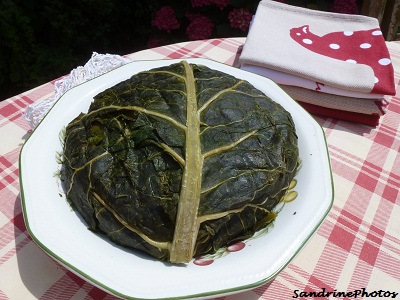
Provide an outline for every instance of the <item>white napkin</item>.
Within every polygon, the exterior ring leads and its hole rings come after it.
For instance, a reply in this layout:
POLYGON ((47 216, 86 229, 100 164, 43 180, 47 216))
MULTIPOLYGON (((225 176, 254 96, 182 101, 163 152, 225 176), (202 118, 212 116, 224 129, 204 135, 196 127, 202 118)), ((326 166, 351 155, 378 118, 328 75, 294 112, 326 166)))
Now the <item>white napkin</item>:
POLYGON ((382 95, 395 95, 394 74, 388 50, 376 19, 365 16, 331 13, 292 6, 269 0, 262 0, 259 4, 240 57, 241 64, 261 67, 289 74, 331 87, 362 93, 370 93, 382 95))
POLYGON ((254 65, 242 64, 240 68, 247 71, 269 78, 275 82, 282 85, 298 87, 322 93, 335 95, 347 97, 367 99, 380 99, 385 95, 379 94, 365 93, 349 90, 347 90, 331 86, 326 85, 320 82, 313 81, 305 78, 290 74, 254 65))
POLYGON ((72 70, 69 75, 55 82, 54 86, 55 92, 53 96, 40 102, 34 103, 28 106, 23 116, 27 120, 32 130, 36 127, 51 108, 62 95, 70 89, 84 82, 94 78, 132 61, 119 55, 105 54, 100 54, 93 52, 92 56, 88 62, 84 66, 80 66, 72 70))
POLYGON ((379 99, 367 99, 353 98, 323 93, 294 86, 284 85, 279 86, 290 96, 294 99, 301 102, 332 109, 340 110, 362 114, 371 115, 373 114, 381 116, 385 114, 387 110, 387 106, 389 105, 389 101, 383 96, 379 99))

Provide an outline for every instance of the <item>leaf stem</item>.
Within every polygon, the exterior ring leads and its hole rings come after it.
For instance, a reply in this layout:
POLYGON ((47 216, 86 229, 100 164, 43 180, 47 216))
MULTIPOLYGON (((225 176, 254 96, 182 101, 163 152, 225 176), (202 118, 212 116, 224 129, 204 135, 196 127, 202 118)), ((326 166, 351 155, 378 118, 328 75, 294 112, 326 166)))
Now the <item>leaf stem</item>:
POLYGON ((175 231, 170 254, 170 261, 174 263, 187 263, 192 259, 196 242, 198 231, 198 224, 197 220, 201 189, 201 182, 203 159, 201 151, 200 136, 200 121, 197 114, 198 110, 194 75, 191 67, 185 60, 182 63, 185 69, 186 76, 187 108, 185 156, 185 166, 182 177, 181 190, 176 219, 175 231))

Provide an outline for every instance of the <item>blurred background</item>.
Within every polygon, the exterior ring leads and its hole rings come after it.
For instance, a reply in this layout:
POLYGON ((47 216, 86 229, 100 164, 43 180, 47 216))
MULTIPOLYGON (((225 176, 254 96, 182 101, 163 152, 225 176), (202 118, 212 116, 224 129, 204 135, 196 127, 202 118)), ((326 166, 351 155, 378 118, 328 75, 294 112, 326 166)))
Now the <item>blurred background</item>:
MULTIPOLYGON (((213 38, 246 36, 251 18, 256 10, 259 0, 180 0, 173 1, 159 0, 71 0, 67 1, 45 0, 0 0, 0 101, 47 82, 68 74, 71 70, 86 63, 90 58, 93 52, 123 55, 145 49, 183 41, 213 38)), ((283 0, 278 2, 319 10, 353 14, 361 13, 363 1, 349 0, 283 0)))

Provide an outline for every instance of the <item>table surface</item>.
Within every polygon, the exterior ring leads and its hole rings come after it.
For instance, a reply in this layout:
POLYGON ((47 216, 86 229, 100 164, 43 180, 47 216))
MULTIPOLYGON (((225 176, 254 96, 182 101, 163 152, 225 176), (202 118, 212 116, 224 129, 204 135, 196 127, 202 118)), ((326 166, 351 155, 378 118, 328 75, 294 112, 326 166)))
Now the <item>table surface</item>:
MULTIPOLYGON (((287 299, 300 296, 300 292, 319 292, 323 291, 348 292, 359 290, 372 296, 400 293, 400 160, 400 42, 387 42, 395 69, 397 95, 386 99, 390 101, 387 113, 382 117, 380 125, 376 128, 328 118, 314 117, 325 132, 330 156, 335 190, 334 202, 331 210, 325 220, 303 249, 275 279, 253 290, 233 295, 218 297, 217 300, 251 299, 287 299)), ((21 206, 18 161, 21 148, 30 133, 29 125, 22 116, 28 105, 51 97, 54 92, 54 81, 43 85, 0 102, 0 299, 116 299, 110 295, 75 275, 51 258, 37 246, 29 235, 24 222, 21 206)), ((133 60, 200 57, 212 59, 229 65, 238 66, 238 58, 245 38, 230 38, 180 43, 142 51, 125 56, 133 60)))

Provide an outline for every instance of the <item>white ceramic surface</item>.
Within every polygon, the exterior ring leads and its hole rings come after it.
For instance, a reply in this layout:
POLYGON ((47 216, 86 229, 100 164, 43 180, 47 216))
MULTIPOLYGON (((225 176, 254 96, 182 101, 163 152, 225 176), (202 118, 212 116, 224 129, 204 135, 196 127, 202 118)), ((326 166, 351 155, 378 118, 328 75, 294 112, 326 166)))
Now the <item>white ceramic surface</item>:
POLYGON ((58 135, 66 125, 81 112, 86 112, 94 95, 140 71, 146 70, 180 61, 176 60, 141 61, 133 62, 69 90, 54 106, 25 143, 20 154, 20 172, 21 194, 25 221, 30 234, 35 242, 52 257, 86 280, 115 295, 131 299, 167 299, 208 298, 239 292, 254 288, 271 280, 291 261, 317 229, 327 214, 333 202, 333 190, 332 177, 325 137, 322 129, 314 119, 273 82, 263 77, 216 62, 204 59, 185 59, 191 63, 202 64, 247 80, 291 113, 295 122, 299 141, 300 156, 303 164, 296 178, 298 182, 295 189, 298 193, 296 200, 285 205, 275 222, 274 227, 268 234, 256 239, 246 242, 246 248, 217 259, 211 265, 201 266, 190 263, 184 266, 178 266, 158 261, 132 250, 123 249, 86 229, 86 226, 68 204, 55 174, 60 167, 55 157, 63 149, 58 135))

